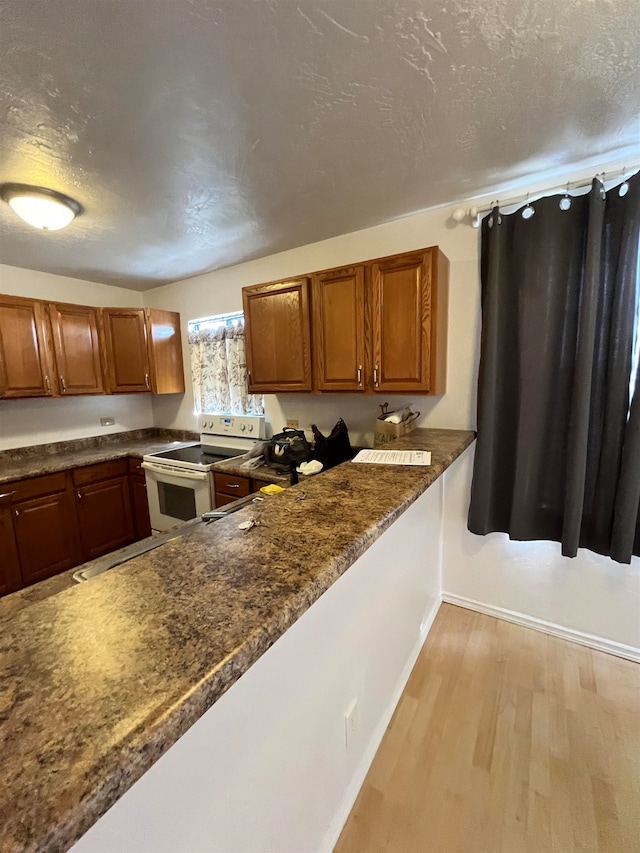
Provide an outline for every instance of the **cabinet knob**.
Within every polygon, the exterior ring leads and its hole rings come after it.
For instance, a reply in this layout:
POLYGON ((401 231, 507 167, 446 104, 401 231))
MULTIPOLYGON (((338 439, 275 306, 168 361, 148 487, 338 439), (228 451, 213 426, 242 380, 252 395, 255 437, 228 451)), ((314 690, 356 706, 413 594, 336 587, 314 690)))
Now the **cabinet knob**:
POLYGON ((78 490, 77 495, 78 500, 82 500, 82 493, 79 491, 78 490))
POLYGON ((19 515, 19 509, 17 508, 15 508, 14 511, 15 516, 18 517, 19 515))

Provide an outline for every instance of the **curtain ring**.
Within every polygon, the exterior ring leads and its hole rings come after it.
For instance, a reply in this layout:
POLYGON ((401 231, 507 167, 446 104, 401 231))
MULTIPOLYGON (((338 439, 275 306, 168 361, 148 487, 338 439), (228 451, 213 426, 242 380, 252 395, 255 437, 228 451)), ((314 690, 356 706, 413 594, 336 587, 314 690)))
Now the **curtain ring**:
POLYGON ((526 198, 527 203, 521 214, 523 219, 527 220, 533 217, 535 213, 535 209, 532 206, 529 201, 529 193, 527 193, 527 200, 526 198))
POLYGON ((572 203, 572 199, 569 195, 569 184, 568 182, 564 196, 560 199, 559 206, 560 210, 565 211, 570 209, 572 203))
POLYGON ((629 184, 626 178, 626 166, 623 170, 623 182, 618 189, 618 193, 619 197, 624 197, 628 192, 629 188, 629 184))

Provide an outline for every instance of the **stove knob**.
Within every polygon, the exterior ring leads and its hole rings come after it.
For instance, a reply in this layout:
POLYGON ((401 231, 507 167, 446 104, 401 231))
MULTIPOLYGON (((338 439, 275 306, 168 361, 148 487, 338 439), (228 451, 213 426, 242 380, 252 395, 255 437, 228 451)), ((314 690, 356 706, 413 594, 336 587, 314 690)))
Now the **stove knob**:
POLYGON ((253 431, 253 424, 249 424, 248 427, 248 431, 251 432, 253 431))
POLYGON ((245 431, 246 430, 246 426, 243 422, 240 427, 241 431, 245 431))

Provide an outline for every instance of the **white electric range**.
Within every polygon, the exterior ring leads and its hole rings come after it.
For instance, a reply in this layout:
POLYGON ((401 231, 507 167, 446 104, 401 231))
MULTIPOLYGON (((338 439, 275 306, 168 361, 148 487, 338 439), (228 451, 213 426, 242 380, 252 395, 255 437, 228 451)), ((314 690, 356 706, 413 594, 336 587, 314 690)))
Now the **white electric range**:
POLYGON ((152 530, 166 532, 214 508, 213 465, 217 462, 246 453, 258 442, 266 439, 266 428, 264 416, 256 415, 212 415, 204 414, 199 417, 200 433, 200 442, 172 450, 144 456, 142 466, 145 472, 147 491, 152 530))

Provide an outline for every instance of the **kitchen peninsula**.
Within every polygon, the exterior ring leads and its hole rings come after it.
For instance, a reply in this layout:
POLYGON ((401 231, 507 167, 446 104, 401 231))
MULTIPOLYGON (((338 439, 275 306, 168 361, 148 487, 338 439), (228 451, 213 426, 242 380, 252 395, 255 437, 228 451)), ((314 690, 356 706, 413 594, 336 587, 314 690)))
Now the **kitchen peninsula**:
MULTIPOLYGON (((421 644, 439 603, 439 478, 474 439, 472 431, 418 430, 393 445, 398 448, 432 450, 432 466, 425 468, 345 464, 210 526, 199 526, 192 533, 86 583, 25 607, 3 623, 0 632, 0 764, 5 782, 0 801, 0 848, 4 851, 62 851, 80 839, 76 850, 123 849, 122 831, 131 850, 160 849, 154 830, 164 834, 164 849, 176 849, 177 839, 166 837, 166 819, 182 834, 183 849, 229 849, 228 837, 185 835, 196 830, 180 804, 163 800, 157 790, 150 796, 154 817, 146 818, 140 798, 146 802, 145 784, 172 781, 171 763, 219 707, 224 708, 254 680, 267 677, 265 697, 275 697, 293 687, 301 690, 299 704, 342 664, 329 653, 333 633, 346 650, 360 623, 368 622, 383 645, 374 662, 376 674, 396 666, 390 686, 394 694, 417 642, 421 644), (299 638, 333 601, 326 646, 316 640, 309 649, 326 654, 326 674, 309 660, 306 679, 292 676, 271 684, 263 661, 282 661, 293 652, 287 638, 299 638), (383 660, 396 641, 392 618, 401 626, 411 623, 410 647, 396 663, 383 660), (370 571, 345 614, 336 595, 347 594, 362 568, 370 571), (407 612, 400 612, 393 590, 404 583, 407 612), (127 827, 127 800, 133 796, 136 832, 127 827), (246 533, 237 526, 252 517, 260 523, 246 533), (377 565, 370 568, 364 559, 377 552, 377 565), (375 597, 382 583, 387 584, 382 603, 375 597), (401 528, 400 544, 386 536, 401 528)), ((379 740, 379 717, 388 719, 386 699, 380 712, 363 700, 378 689, 356 673, 352 691, 360 691, 362 729, 374 735, 355 747, 360 761, 369 762, 368 747, 379 740)), ((242 707, 264 733, 262 764, 266 771, 271 766, 269 732, 277 717, 267 698, 242 707)), ((332 786, 319 772, 324 744, 305 736, 295 754, 322 785, 332 786)), ((300 842, 282 826, 270 831, 266 814, 252 816, 261 828, 264 850, 273 845, 272 831, 281 831, 281 850, 300 842)), ((243 766, 256 755, 247 743, 247 754, 237 751, 232 757, 241 788, 251 783, 250 772, 243 779, 243 766)), ((234 825, 241 830, 243 821, 233 815, 230 778, 220 780, 234 825)), ((313 796, 307 803, 285 803, 289 813, 316 809, 313 796)), ((201 769, 191 760, 188 773, 199 780, 202 770, 216 770, 203 757, 201 769)), ((202 786, 201 814, 215 810, 202 786)), ((308 824, 327 824, 327 815, 307 814, 308 824)), ((313 718, 313 704, 300 710, 300 719, 313 718)), ((350 769, 350 786, 363 775, 350 769)))

